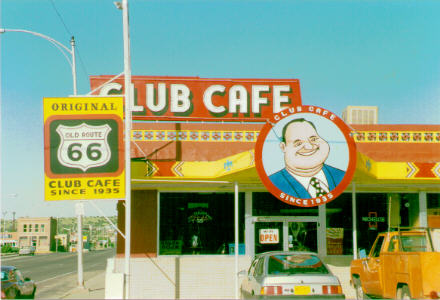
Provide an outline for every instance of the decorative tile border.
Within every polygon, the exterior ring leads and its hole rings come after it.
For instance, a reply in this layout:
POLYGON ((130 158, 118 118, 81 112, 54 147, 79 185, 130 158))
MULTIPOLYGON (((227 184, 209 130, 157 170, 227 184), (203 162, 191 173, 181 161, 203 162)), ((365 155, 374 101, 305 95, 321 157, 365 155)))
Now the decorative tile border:
POLYGON ((195 142, 256 142, 260 131, 225 131, 211 130, 213 131, 205 130, 183 130, 179 131, 171 130, 132 130, 132 140, 137 141, 172 141, 195 142))
POLYGON ((417 143, 440 143, 440 132, 413 131, 355 131, 351 133, 354 137, 355 142, 360 143, 367 143, 371 142, 378 143, 386 142, 417 143))
MULTIPOLYGON (((260 131, 245 131, 193 130, 184 130, 180 131, 170 130, 132 130, 132 139, 135 141, 172 141, 195 142, 256 142, 260 131)), ((440 143, 440 132, 414 131, 353 131, 352 134, 356 143, 387 143, 391 142, 408 143, 440 143)))

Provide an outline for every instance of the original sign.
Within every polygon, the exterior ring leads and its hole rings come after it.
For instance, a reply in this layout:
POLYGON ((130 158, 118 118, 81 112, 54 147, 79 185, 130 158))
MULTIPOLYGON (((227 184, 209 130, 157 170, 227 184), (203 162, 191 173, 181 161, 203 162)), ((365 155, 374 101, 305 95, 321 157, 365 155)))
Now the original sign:
MULTIPOLYGON (((166 77, 144 76, 132 76, 132 89, 135 96, 135 104, 137 112, 132 113, 135 119, 152 118, 156 119, 159 117, 163 118, 216 119, 227 119, 231 120, 244 119, 266 118, 290 105, 301 105, 299 80, 295 79, 213 79, 194 77, 166 77)), ((92 90, 96 90, 95 93, 104 96, 118 94, 122 94, 124 89, 124 78, 119 78, 107 83, 114 76, 90 76, 92 90)))
POLYGON ((257 141, 255 151, 255 160, 258 173, 263 183, 269 191, 280 200, 288 204, 304 207, 311 207, 324 204, 334 199, 344 191, 353 177, 356 166, 356 150, 354 141, 350 134, 350 128, 337 116, 326 109, 315 106, 309 105, 305 106, 292 106, 272 116, 262 129, 257 141))
POLYGON ((62 200, 74 200, 117 199, 125 198, 124 159, 123 132, 123 99, 119 97, 90 97, 78 98, 44 98, 44 123, 45 201, 62 200))
POLYGON ((259 232, 259 240, 260 244, 278 244, 280 240, 279 235, 279 230, 277 229, 260 229, 259 232))

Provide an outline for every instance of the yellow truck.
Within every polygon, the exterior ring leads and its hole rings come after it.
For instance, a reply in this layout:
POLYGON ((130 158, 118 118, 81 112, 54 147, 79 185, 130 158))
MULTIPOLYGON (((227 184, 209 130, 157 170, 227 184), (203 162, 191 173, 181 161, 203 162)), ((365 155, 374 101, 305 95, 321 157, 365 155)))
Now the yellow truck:
POLYGON ((440 252, 434 248, 431 236, 430 230, 426 228, 396 228, 387 232, 378 234, 376 239, 368 255, 362 248, 359 252, 359 259, 352 260, 350 269, 351 275, 351 282, 356 291, 356 295, 357 299, 364 299, 369 297, 380 298, 405 299, 440 299, 440 252))

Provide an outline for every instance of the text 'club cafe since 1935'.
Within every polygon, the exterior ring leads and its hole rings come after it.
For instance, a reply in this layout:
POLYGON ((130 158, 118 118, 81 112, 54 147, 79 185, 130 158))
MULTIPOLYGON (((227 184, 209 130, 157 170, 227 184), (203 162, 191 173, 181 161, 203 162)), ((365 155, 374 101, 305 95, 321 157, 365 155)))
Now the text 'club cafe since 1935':
MULTIPOLYGON (((240 270, 247 268, 254 254, 275 250, 311 250, 322 256, 353 256, 357 248, 369 248, 378 232, 387 230, 388 226, 427 226, 440 229, 440 125, 381 125, 376 121, 361 125, 350 121, 354 115, 362 116, 362 107, 345 111, 344 121, 336 113, 325 109, 325 102, 318 106, 302 103, 298 79, 208 79, 196 77, 166 77, 132 76, 132 84, 137 108, 133 115, 131 154, 132 189, 131 230, 132 282, 130 296, 137 298, 208 298, 214 295, 221 298, 234 297, 234 242, 235 238, 234 207, 238 190, 238 229, 240 270)), ((114 76, 91 76, 91 88, 97 96, 120 95, 124 93, 123 77, 109 82, 114 76)), ((124 253, 124 239, 118 236, 115 272, 123 273, 124 253)), ((118 201, 118 226, 124 233, 125 213, 123 201, 118 201)))

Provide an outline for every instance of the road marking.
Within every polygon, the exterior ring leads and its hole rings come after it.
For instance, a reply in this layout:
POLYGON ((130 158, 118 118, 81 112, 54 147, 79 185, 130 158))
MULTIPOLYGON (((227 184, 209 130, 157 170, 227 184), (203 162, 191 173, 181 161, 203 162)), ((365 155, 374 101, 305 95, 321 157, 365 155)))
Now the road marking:
POLYGON ((74 271, 62 274, 46 279, 43 280, 35 283, 35 284, 39 284, 53 279, 64 276, 74 273, 78 272, 76 270, 74 271))
MULTIPOLYGON (((35 283, 35 284, 39 284, 50 280, 56 279, 56 278, 68 275, 75 273, 77 273, 77 270, 74 271, 62 274, 49 278, 36 282, 35 283)), ((94 267, 100 264, 98 263, 94 264, 89 266, 92 267, 94 267)))

